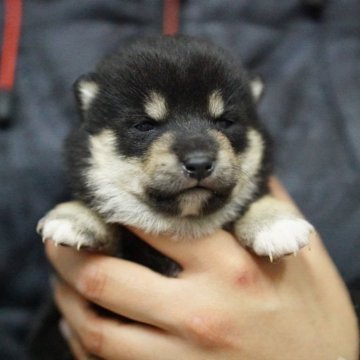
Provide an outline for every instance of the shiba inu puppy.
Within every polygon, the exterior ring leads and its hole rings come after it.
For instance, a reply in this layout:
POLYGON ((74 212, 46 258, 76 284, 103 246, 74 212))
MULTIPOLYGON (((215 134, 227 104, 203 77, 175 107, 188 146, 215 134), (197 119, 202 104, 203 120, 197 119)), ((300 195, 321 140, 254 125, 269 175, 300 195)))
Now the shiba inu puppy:
POLYGON ((56 243, 81 248, 88 248, 112 253, 121 236, 121 225, 131 225, 152 233, 167 233, 174 241, 191 240, 207 235, 222 227, 232 231, 239 241, 257 254, 277 258, 297 251, 308 243, 312 226, 298 215, 291 207, 269 195, 267 184, 271 169, 271 145, 268 135, 259 121, 255 106, 256 97, 252 92, 259 90, 259 84, 252 86, 237 59, 222 49, 202 41, 186 37, 163 37, 141 40, 100 63, 95 72, 81 77, 74 86, 82 121, 66 143, 66 159, 76 200, 58 205, 39 222, 38 230, 44 240, 50 239, 56 243))

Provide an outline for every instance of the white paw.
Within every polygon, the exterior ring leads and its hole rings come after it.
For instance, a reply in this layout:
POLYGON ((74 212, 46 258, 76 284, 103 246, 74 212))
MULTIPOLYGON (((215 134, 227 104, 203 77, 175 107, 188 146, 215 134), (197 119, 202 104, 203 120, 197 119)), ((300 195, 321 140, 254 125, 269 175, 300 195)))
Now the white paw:
POLYGON ((117 242, 119 238, 119 228, 111 224, 107 224, 99 215, 79 201, 70 201, 58 205, 50 211, 38 222, 37 231, 42 237, 43 241, 50 240, 54 241, 56 245, 61 244, 79 249, 82 248, 92 249, 110 254, 116 250, 117 242))
POLYGON ((280 219, 261 228, 259 232, 255 234, 253 241, 251 246, 256 254, 263 256, 269 256, 271 260, 288 254, 295 253, 305 246, 309 244, 309 236, 314 230, 313 226, 303 219, 299 218, 290 218, 286 219, 280 219))
POLYGON ((54 241, 56 245, 63 245, 73 247, 79 250, 82 248, 99 248, 100 245, 96 240, 91 234, 90 232, 84 231, 77 229, 75 223, 68 219, 60 218, 54 219, 45 217, 39 221, 37 228, 38 233, 42 236, 43 241, 50 240, 54 241))

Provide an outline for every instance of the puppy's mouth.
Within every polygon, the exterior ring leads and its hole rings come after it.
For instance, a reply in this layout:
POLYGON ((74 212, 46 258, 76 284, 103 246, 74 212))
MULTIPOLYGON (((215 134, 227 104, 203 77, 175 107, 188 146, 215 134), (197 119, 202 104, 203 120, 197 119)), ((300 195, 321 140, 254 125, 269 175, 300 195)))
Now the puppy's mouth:
POLYGON ((179 206, 185 202, 197 201, 201 210, 199 212, 199 216, 209 214, 217 210, 225 205, 230 197, 233 188, 233 184, 218 184, 217 182, 209 180, 195 181, 182 186, 181 188, 173 189, 163 189, 151 187, 146 189, 146 201, 149 206, 161 212, 170 215, 179 215, 180 210, 179 206))
POLYGON ((191 187, 184 190, 180 191, 180 193, 196 191, 199 190, 199 191, 203 190, 204 191, 208 191, 212 192, 213 190, 211 188, 204 186, 200 185, 196 185, 196 186, 191 187))
POLYGON ((190 185, 178 190, 167 191, 163 189, 159 189, 151 188, 147 190, 147 194, 150 199, 154 199, 154 198, 158 199, 169 200, 174 200, 179 197, 183 195, 188 195, 197 193, 202 192, 206 192, 212 194, 212 193, 216 194, 216 190, 212 189, 211 187, 199 184, 194 184, 196 185, 190 185))
POLYGON ((180 196, 180 195, 197 193, 202 192, 208 193, 216 195, 219 192, 214 186, 202 184, 201 182, 198 183, 194 185, 190 186, 189 186, 177 192, 175 196, 180 196))

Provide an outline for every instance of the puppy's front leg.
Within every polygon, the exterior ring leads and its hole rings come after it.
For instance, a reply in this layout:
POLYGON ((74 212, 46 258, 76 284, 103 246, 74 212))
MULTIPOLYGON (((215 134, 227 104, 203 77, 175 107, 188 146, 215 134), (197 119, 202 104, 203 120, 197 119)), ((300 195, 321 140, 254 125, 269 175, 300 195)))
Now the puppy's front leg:
POLYGON ((37 228, 38 233, 42 236, 43 240, 51 240, 58 244, 74 247, 78 249, 85 248, 109 253, 113 253, 116 248, 116 244, 118 236, 118 226, 111 224, 107 224, 97 213, 90 209, 83 203, 79 201, 70 201, 58 205, 44 216, 39 222, 37 228))
POLYGON ((309 239, 310 233, 314 231, 313 226, 303 219, 294 207, 269 195, 266 195, 254 202, 243 216, 235 222, 235 234, 241 243, 251 248, 257 254, 263 256, 269 256, 271 260, 287 254, 295 253, 309 243, 309 239))

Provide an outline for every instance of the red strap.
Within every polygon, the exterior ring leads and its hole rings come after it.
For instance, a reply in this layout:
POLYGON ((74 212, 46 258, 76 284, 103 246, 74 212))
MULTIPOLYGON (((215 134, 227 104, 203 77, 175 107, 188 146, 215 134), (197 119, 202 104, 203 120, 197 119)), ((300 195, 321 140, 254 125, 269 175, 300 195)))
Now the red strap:
POLYGON ((22 14, 22 0, 4 0, 4 25, 3 40, 0 63, 0 90, 10 90, 13 88, 15 76, 15 71, 18 53, 18 48, 20 33, 22 14))
POLYGON ((163 23, 163 34, 166 35, 174 35, 179 32, 180 14, 180 0, 164 0, 163 23))

